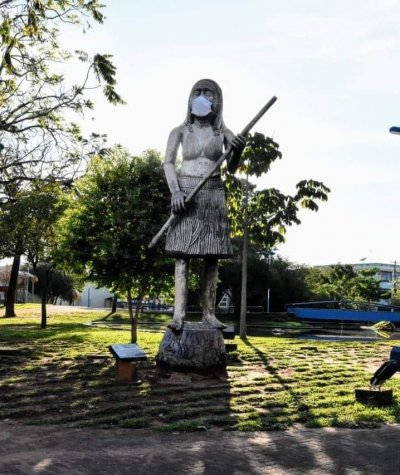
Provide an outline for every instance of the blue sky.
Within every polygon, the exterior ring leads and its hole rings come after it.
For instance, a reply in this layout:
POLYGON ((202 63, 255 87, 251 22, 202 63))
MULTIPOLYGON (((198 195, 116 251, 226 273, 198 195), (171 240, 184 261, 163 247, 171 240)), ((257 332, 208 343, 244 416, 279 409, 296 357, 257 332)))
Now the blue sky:
POLYGON ((400 43, 400 2, 390 0, 371 1, 345 0, 291 0, 203 1, 120 0, 105 2, 106 21, 83 34, 77 31, 69 34, 66 47, 113 54, 118 71, 118 89, 128 105, 115 108, 98 96, 94 113, 88 116, 84 128, 108 134, 110 143, 120 143, 136 154, 153 147, 163 152, 170 129, 183 122, 188 93, 193 83, 204 76, 215 79, 224 91, 224 121, 235 132, 239 132, 272 95, 277 95, 278 101, 253 130, 272 136, 280 145, 284 158, 274 165, 270 173, 258 181, 259 187, 276 187, 287 193, 294 193, 296 182, 306 178, 321 180, 332 190, 329 202, 321 205, 319 213, 301 212, 302 225, 289 228, 287 243, 279 247, 280 254, 298 263, 317 264, 356 262, 365 257, 368 261, 383 262, 400 261, 399 230, 400 191, 399 186, 400 137, 388 133, 389 126, 400 125, 400 69, 398 52, 400 43))

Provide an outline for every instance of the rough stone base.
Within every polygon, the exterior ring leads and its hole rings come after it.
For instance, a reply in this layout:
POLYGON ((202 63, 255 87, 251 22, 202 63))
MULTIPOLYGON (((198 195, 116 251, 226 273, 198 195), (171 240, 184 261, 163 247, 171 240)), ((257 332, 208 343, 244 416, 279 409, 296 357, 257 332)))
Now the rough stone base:
POLYGON ((222 331, 202 323, 185 323, 181 331, 177 331, 167 328, 164 336, 160 344, 159 351, 156 360, 159 365, 177 369, 193 369, 222 368, 226 367, 227 357, 222 331))

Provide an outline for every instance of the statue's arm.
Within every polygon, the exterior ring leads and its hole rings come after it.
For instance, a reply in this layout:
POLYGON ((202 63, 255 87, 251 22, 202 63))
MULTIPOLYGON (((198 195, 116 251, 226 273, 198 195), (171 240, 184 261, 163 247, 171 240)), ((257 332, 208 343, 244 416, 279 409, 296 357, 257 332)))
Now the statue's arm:
POLYGON ((238 134, 236 137, 229 129, 225 129, 224 133, 225 147, 232 146, 232 152, 229 156, 227 162, 228 171, 231 173, 235 173, 239 165, 240 160, 244 147, 245 149, 246 141, 243 135, 238 134))
POLYGON ((164 170, 166 178, 171 194, 171 204, 172 210, 175 214, 185 209, 185 194, 180 189, 175 166, 178 150, 182 140, 182 127, 181 126, 172 130, 169 136, 164 161, 164 170))

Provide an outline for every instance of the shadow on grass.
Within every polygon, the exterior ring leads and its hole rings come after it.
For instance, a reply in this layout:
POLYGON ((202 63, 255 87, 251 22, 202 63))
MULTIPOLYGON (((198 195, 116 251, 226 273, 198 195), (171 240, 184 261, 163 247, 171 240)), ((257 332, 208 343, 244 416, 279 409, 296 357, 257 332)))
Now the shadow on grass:
POLYGON ((251 343, 249 338, 242 339, 242 340, 246 346, 250 347, 256 354, 266 370, 274 379, 289 395, 295 406, 297 413, 298 413, 297 422, 303 422, 307 419, 309 415, 308 413, 309 407, 299 395, 292 388, 279 374, 279 369, 270 364, 270 363, 264 352, 251 343))
MULTIPOLYGON (((154 361, 156 343, 154 339, 149 360, 139 366, 138 379, 129 385, 115 382, 116 373, 113 359, 104 353, 96 357, 83 352, 77 356, 80 349, 87 350, 86 342, 77 344, 72 338, 54 342, 39 341, 43 357, 40 361, 32 362, 32 354, 19 354, 19 363, 12 368, 0 358, 0 366, 2 370, 3 387, 0 391, 0 419, 17 419, 28 425, 57 424, 64 427, 147 428, 163 432, 205 431, 222 429, 261 430, 277 428, 266 414, 257 414, 257 407, 247 412, 245 396, 249 393, 240 389, 251 390, 252 386, 245 386, 250 380, 245 364, 249 361, 231 358, 226 371, 212 371, 202 372, 165 370, 157 367, 154 361), (68 356, 69 345, 75 348, 75 356, 68 356), (238 398, 235 410, 231 402, 238 398), (252 421, 261 425, 251 425, 252 421), (247 425, 237 425, 248 421, 247 425), (243 386, 236 384, 242 382, 243 386)), ((230 464, 224 468, 223 473, 236 473, 238 465, 242 473, 262 473, 262 469, 255 472, 255 464, 268 460, 279 460, 279 467, 285 470, 299 470, 298 458, 284 455, 292 450, 301 455, 301 466, 303 470, 316 470, 320 468, 317 450, 329 451, 321 439, 318 448, 307 440, 307 432, 299 435, 292 432, 285 432, 285 440, 270 438, 263 450, 263 458, 257 461, 252 455, 247 435, 243 435, 243 452, 225 436, 222 449, 229 455, 230 464)), ((302 402, 261 349, 247 340, 245 344, 257 355, 256 366, 261 362, 265 369, 290 396, 300 410, 302 402)), ((214 462, 208 459, 206 445, 200 443, 196 448, 196 454, 200 454, 205 473, 215 473, 214 462)), ((180 460, 180 469, 190 472, 192 460, 180 460)), ((342 473, 343 459, 336 467, 332 473, 342 473)), ((265 391, 259 394, 261 399, 268 396, 268 386, 265 391)))
MULTIPOLYGON (((127 310, 120 310, 116 312, 111 312, 106 315, 100 319, 93 320, 92 323, 95 324, 101 323, 115 325, 121 324, 122 325, 130 325, 130 320, 129 315, 127 310)), ((171 319, 171 314, 164 313, 160 312, 156 313, 148 312, 140 312, 138 324, 164 324, 168 323, 171 319)))
MULTIPOLYGON (((238 419, 237 414, 230 414, 231 386, 228 371, 216 371, 198 372, 163 370, 155 366, 152 360, 139 367, 138 380, 131 384, 119 384, 115 382, 115 369, 110 359, 92 359, 84 357, 55 363, 51 361, 42 363, 37 371, 24 371, 25 379, 19 379, 22 375, 17 372, 4 391, 0 391, 0 419, 16 419, 30 425, 55 424, 72 427, 101 427, 112 429, 104 437, 114 437, 112 427, 135 428, 149 428, 165 432, 204 431, 220 427, 230 429, 238 419)), ((224 465, 220 472, 228 474, 240 473, 264 473, 264 463, 274 461, 274 467, 286 470, 299 470, 299 461, 296 457, 287 455, 292 451, 301 455, 301 469, 316 470, 320 466, 315 447, 301 436, 286 432, 284 440, 270 437, 260 453, 259 442, 244 434, 240 442, 235 442, 233 437, 219 437, 212 442, 217 446, 221 443, 221 463, 229 459, 229 464, 224 465)), ((178 460, 180 473, 192 472, 194 457, 202 462, 202 473, 216 473, 216 461, 209 456, 209 438, 196 436, 192 443, 192 455, 178 460)), ((78 432, 75 436, 90 437, 90 433, 78 432)), ((61 426, 57 433, 64 434, 61 426)), ((29 430, 20 425, 19 430, 29 430)))
POLYGON ((55 338, 68 341, 79 342, 84 342, 85 338, 84 334, 91 329, 89 328, 77 323, 59 323, 52 325, 48 325, 45 329, 41 329, 39 325, 25 324, 19 324, 17 325, 10 323, 1 326, 0 338, 0 342, 5 341, 9 343, 17 343, 22 341, 33 342, 36 340, 46 340, 55 338))
POLYGON ((204 431, 217 426, 221 427, 232 424, 235 420, 229 414, 230 389, 226 371, 195 372, 191 371, 174 371, 158 368, 151 360, 140 365, 137 380, 129 384, 118 383, 115 379, 116 373, 113 360, 108 357, 92 357, 85 356, 48 361, 28 368, 28 360, 20 358, 20 367, 4 368, 6 373, 4 391, 0 391, 0 419, 19 419, 31 424, 57 424, 78 427, 88 427, 93 426, 109 428, 114 426, 126 428, 151 428, 165 432, 184 431, 204 431))

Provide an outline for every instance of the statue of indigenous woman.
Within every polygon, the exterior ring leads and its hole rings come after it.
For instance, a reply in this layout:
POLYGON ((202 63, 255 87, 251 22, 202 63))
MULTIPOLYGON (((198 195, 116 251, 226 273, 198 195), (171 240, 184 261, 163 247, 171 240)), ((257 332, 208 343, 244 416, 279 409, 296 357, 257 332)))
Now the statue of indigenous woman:
POLYGON ((240 135, 236 136, 225 126, 222 115, 223 105, 222 91, 215 81, 208 79, 202 79, 195 84, 190 93, 186 118, 183 124, 172 130, 168 140, 164 164, 165 174, 172 196, 171 200, 172 212, 179 215, 177 222, 169 229, 165 248, 167 253, 176 258, 175 271, 175 307, 173 320, 169 326, 173 329, 180 330, 183 326, 186 309, 188 289, 189 265, 190 258, 204 258, 204 268, 202 282, 202 291, 203 322, 217 328, 225 327, 215 316, 216 292, 218 273, 218 259, 228 258, 232 256, 232 247, 229 236, 229 227, 225 195, 219 171, 215 172, 207 181, 189 205, 185 206, 185 198, 212 168, 228 146, 233 148, 228 160, 228 171, 232 173, 236 171, 245 143, 244 137, 240 135), (182 157, 181 170, 176 170, 177 153, 180 146, 182 157))

